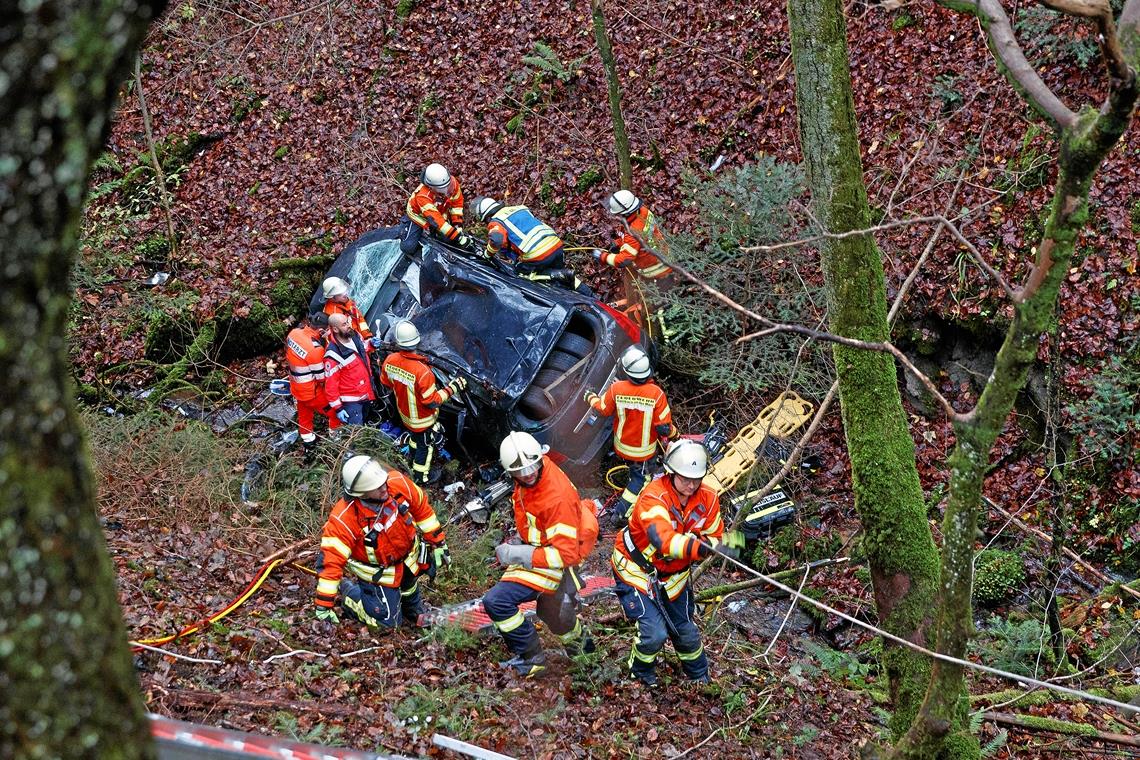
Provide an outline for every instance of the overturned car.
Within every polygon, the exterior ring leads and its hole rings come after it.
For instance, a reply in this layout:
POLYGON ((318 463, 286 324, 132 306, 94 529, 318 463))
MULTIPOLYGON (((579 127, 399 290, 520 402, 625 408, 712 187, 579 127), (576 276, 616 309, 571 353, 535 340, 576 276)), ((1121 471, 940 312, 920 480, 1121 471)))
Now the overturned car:
MULTIPOLYGON (((508 430, 526 430, 551 447, 553 457, 572 469, 582 469, 594 464, 610 440, 611 426, 582 400, 586 389, 600 390, 615 378, 621 352, 642 339, 638 326, 621 312, 592 298, 565 289, 538 284, 515 275, 507 265, 465 252, 425 236, 416 255, 401 253, 399 226, 371 231, 350 245, 336 260, 327 275, 340 277, 350 284, 349 294, 390 350, 396 350, 393 327, 399 319, 412 319, 423 338, 417 351, 429 357, 442 383, 459 374, 468 380, 468 390, 444 409, 441 418, 453 439, 471 448, 494 446, 508 430)), ((312 298, 312 307, 319 311, 324 301, 319 290, 312 298)))

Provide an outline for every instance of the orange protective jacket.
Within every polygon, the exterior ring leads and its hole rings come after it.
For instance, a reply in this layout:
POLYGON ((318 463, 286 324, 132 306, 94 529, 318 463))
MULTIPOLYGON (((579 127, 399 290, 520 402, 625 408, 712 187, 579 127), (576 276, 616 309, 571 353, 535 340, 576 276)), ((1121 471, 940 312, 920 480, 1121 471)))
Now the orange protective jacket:
POLYGON ((340 582, 346 571, 363 580, 389 587, 398 587, 406 570, 417 571, 419 566, 409 568, 407 560, 413 560, 417 528, 427 543, 437 546, 445 541, 442 527, 423 490, 402 473, 391 470, 387 484, 389 498, 381 504, 367 505, 359 498, 342 498, 335 505, 322 531, 321 548, 323 556, 323 565, 318 579, 315 604, 320 607, 333 607, 340 582))
POLYGON ((516 564, 508 567, 502 579, 516 582, 541 592, 554 592, 560 584, 564 568, 575 566, 582 560, 579 532, 581 521, 581 500, 575 486, 557 465, 547 456, 543 456, 542 474, 533 486, 524 487, 516 483, 512 498, 516 530, 525 543, 535 547, 531 569, 516 564))
POLYGON ((639 384, 628 380, 618 380, 609 386, 602 395, 591 394, 588 399, 589 404, 602 415, 614 417, 614 449, 618 456, 628 461, 641 462, 653 458, 658 440, 674 435, 670 408, 663 390, 651 380, 639 384))
POLYGON ((449 240, 455 239, 459 233, 457 227, 463 225, 463 215, 464 197, 458 181, 453 176, 448 194, 443 197, 421 183, 410 197, 406 206, 406 214, 414 223, 426 230, 432 231, 449 240))
MULTIPOLYGON (((603 254, 602 259, 603 263, 616 267, 632 265, 642 277, 653 280, 661 279, 672 273, 672 269, 663 263, 655 254, 644 247, 635 236, 623 230, 617 234, 616 244, 617 252, 603 254)), ((635 213, 627 217, 630 228, 647 240, 661 253, 667 253, 668 249, 662 228, 656 218, 643 204, 635 213)))
POLYGON ((611 563, 619 579, 649 595, 649 575, 633 558, 635 551, 646 562, 654 567, 670 599, 677 599, 688 580, 689 566, 699 558, 698 539, 715 547, 719 543, 724 531, 717 493, 703 482, 697 492, 684 503, 672 484, 672 475, 666 474, 655 479, 643 489, 634 505, 628 526, 618 533, 611 563))
POLYGON ((413 432, 418 432, 431 428, 438 418, 438 408, 452 396, 451 389, 437 387, 435 377, 431 370, 426 357, 412 351, 400 351, 389 355, 383 363, 380 374, 381 383, 393 389, 397 405, 404 427, 413 432))
POLYGON ((365 341, 369 340, 372 336, 366 319, 352 300, 350 299, 343 303, 327 300, 324 305, 324 312, 329 315, 338 314, 343 314, 349 318, 356 330, 365 341))
POLYGON ((319 330, 310 326, 296 327, 289 332, 286 341, 285 356, 289 371, 290 390, 294 398, 300 401, 309 401, 315 398, 319 390, 323 388, 325 376, 324 361, 325 347, 319 330))

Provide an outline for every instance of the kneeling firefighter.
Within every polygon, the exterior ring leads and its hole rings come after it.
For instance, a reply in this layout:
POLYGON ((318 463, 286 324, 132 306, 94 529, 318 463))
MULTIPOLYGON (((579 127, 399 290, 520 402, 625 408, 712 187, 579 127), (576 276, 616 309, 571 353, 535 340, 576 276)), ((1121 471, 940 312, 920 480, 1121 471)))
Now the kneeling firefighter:
MULTIPOLYGON (((696 602, 688 581, 691 564, 715 552, 735 557, 738 552, 721 542, 724 530, 717 494, 701 481, 708 472, 708 454, 703 444, 683 439, 671 444, 664 458, 665 474, 655 479, 640 492, 626 528, 618 532, 611 562, 616 583, 615 590, 626 618, 637 623, 638 633, 628 662, 632 675, 646 685, 657 685, 656 660, 667 638, 671 639, 685 675, 693 681, 708 682, 708 662, 703 650, 700 632, 692 619, 696 602)), ((743 542, 735 532, 729 536, 734 547, 743 542)))
POLYGON ((484 608, 514 657, 502 663, 524 677, 532 677, 545 669, 545 658, 536 628, 518 607, 523 603, 537 600, 536 614, 560 640, 570 655, 583 651, 593 651, 594 645, 577 616, 578 602, 577 593, 583 585, 576 567, 587 558, 597 539, 598 525, 593 502, 581 499, 572 482, 545 453, 545 449, 527 432, 510 432, 500 447, 500 462, 515 482, 512 500, 515 522, 521 544, 503 543, 496 548, 497 561, 507 569, 502 578, 483 598, 484 608))
POLYGON ((424 572, 432 574, 451 563, 444 532, 423 490, 397 470, 389 470, 371 457, 359 455, 346 460, 341 472, 344 495, 335 505, 323 529, 321 543, 323 565, 320 570, 315 599, 316 618, 329 622, 340 622, 334 607, 339 593, 342 606, 349 616, 372 628, 394 628, 404 620, 414 624, 423 612, 418 577, 424 572), (426 546, 422 551, 418 530, 426 546))

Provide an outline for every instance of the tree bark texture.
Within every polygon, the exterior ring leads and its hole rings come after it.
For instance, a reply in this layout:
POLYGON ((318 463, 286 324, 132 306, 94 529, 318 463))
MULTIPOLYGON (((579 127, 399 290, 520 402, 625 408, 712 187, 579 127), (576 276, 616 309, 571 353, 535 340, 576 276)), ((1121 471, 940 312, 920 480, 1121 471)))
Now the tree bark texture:
MULTIPOLYGON (((837 345, 834 349, 844 427, 852 468, 855 503, 864 531, 864 542, 871 573, 877 612, 884 630, 925 646, 927 628, 932 619, 939 577, 938 555, 926 518, 923 495, 893 359, 886 353, 869 352, 837 345)), ((839 233, 871 226, 857 133, 842 5, 836 0, 788 0, 800 135, 814 212, 826 231, 839 233)), ((885 279, 881 256, 872 235, 826 240, 821 248, 831 332, 847 337, 877 342, 889 339, 885 279)), ((899 646, 886 645, 883 659, 889 678, 894 715, 891 728, 901 735, 917 710, 931 670, 926 657, 899 646)))
POLYGON ((591 0, 591 11, 595 38, 606 76, 609 102, 614 132, 615 149, 618 162, 620 188, 632 191, 632 178, 630 145, 621 108, 621 100, 620 87, 615 60, 606 27, 602 0, 591 0))
POLYGON ((114 101, 151 19, 162 10, 163 0, 36 0, 4 3, 0 50, 0 111, 6 119, 0 135, 0 330, 0 508, 0 740, 0 757, 82 757, 129 758, 153 756, 148 724, 133 668, 116 594, 114 573, 97 516, 89 460, 70 385, 65 336, 70 305, 69 271, 75 255, 81 207, 92 162, 106 141, 114 101))
MULTIPOLYGON (((943 523, 942 580, 935 628, 937 651, 962 659, 973 631, 971 601, 974 546, 984 478, 993 444, 1005 423, 1037 357, 1040 338, 1050 327, 1063 277, 1067 274, 1077 240, 1088 221, 1088 189, 1102 160, 1128 128, 1137 99, 1137 70, 1140 66, 1140 0, 1129 0, 1120 17, 1120 42, 1129 70, 1124 78, 1112 77, 1108 97, 1100 110, 1085 106, 1068 126, 1058 126, 1059 170, 1048 218, 1034 265, 1015 295, 1013 319, 995 361, 995 365, 974 409, 954 421, 956 445, 950 459, 950 490, 943 523)), ((932 668, 930 684, 918 716, 895 750, 896 758, 952 758, 976 756, 965 736, 952 730, 956 719, 969 710, 962 697, 965 676, 960 666, 937 661, 932 668)))

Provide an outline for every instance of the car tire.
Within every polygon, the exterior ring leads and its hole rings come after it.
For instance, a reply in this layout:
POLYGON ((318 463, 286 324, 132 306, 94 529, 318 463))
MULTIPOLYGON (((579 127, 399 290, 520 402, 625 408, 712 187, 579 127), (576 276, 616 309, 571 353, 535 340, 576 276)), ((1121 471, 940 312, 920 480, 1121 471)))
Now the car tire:
POLYGON ((543 389, 536 384, 529 387, 523 395, 520 401, 520 406, 526 416, 537 421, 541 421, 553 415, 555 410, 543 389))
POLYGON ((547 389, 563 375, 565 372, 548 367, 541 370, 536 376, 531 387, 547 389))
POLYGON ((573 355, 576 359, 580 359, 588 355, 594 349, 594 342, 587 338, 571 333, 564 333, 556 344, 556 348, 566 353, 573 355))
POLYGON ((543 369, 550 369, 565 372, 575 365, 581 358, 562 350, 556 349, 551 352, 543 366, 543 369))

